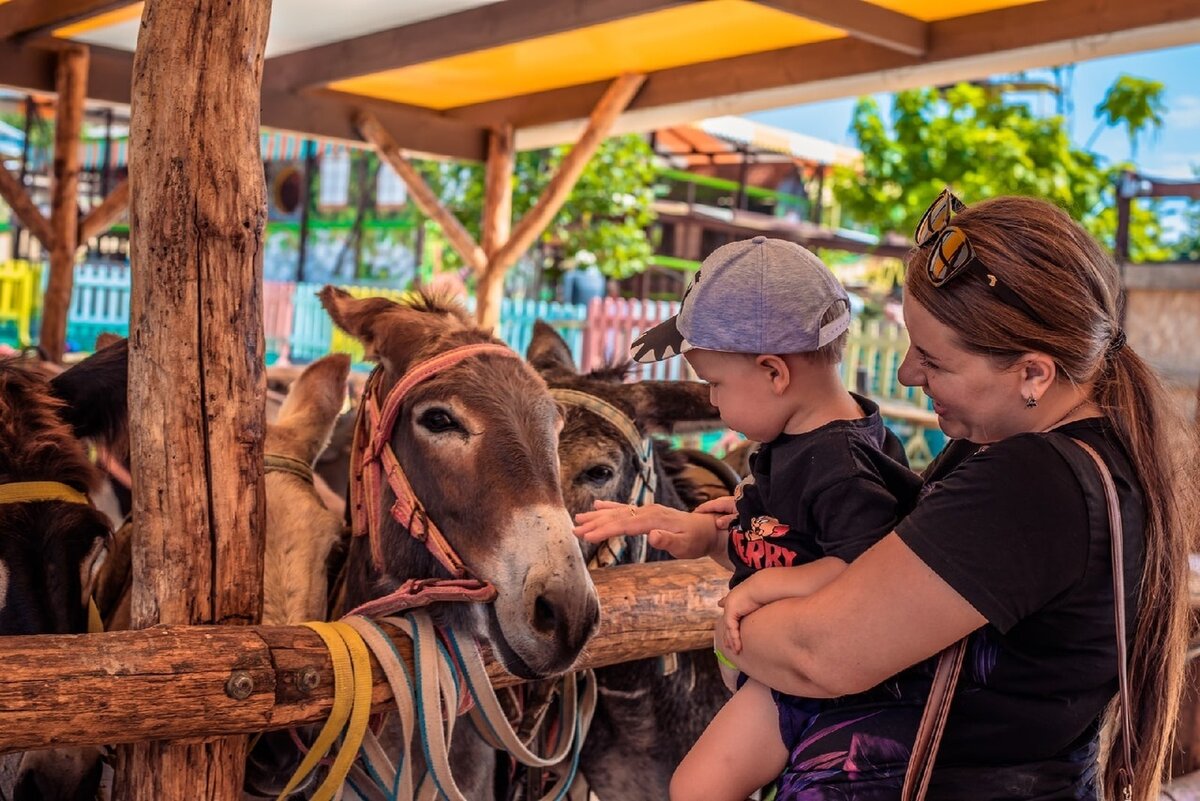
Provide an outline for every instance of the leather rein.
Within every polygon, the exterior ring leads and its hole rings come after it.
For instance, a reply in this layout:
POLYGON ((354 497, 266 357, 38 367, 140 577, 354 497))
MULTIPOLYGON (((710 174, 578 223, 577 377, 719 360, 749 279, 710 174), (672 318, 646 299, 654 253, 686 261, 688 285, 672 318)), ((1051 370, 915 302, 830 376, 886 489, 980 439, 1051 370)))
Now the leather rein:
POLYGON ((391 517, 427 548, 429 552, 450 574, 450 579, 408 579, 390 594, 364 603, 348 613, 369 616, 385 615, 442 601, 487 602, 495 599, 497 592, 493 584, 472 575, 417 497, 391 445, 392 436, 406 398, 415 387, 469 358, 491 356, 520 359, 518 355, 506 346, 494 343, 482 343, 457 347, 437 355, 410 368, 386 395, 382 397, 382 368, 377 367, 368 379, 354 433, 351 457, 350 504, 353 536, 368 536, 372 562, 377 571, 384 572, 382 540, 383 524, 381 507, 385 480, 396 499, 390 509, 391 517))

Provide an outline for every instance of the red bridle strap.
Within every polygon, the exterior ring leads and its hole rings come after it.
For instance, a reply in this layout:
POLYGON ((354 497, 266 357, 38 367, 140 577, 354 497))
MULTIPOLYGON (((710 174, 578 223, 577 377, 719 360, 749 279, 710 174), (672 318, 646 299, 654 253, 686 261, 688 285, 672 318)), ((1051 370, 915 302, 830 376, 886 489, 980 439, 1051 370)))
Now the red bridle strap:
POLYGON ((451 581, 411 580, 385 598, 370 602, 359 609, 372 606, 372 613, 388 613, 441 600, 492 600, 496 590, 489 584, 472 577, 460 558, 419 501, 390 443, 404 401, 414 387, 469 358, 488 355, 520 359, 518 355, 506 346, 493 343, 482 343, 454 348, 410 368, 379 405, 381 371, 377 370, 369 379, 356 429, 352 454, 351 501, 352 531, 355 536, 368 535, 374 567, 382 573, 384 567, 380 510, 384 478, 396 497, 390 515, 418 539, 452 576, 451 581))

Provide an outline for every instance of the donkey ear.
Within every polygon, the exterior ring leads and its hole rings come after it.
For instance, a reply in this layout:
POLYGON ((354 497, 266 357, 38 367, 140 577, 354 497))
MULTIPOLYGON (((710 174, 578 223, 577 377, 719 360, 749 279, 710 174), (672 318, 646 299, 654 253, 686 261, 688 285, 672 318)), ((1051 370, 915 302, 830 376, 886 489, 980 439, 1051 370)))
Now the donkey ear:
POLYGON ((346 398, 346 383, 350 368, 350 357, 345 354, 333 354, 312 362, 292 383, 274 424, 269 427, 268 440, 272 431, 286 429, 304 450, 309 461, 316 458, 328 441, 346 398))
POLYGON ((127 426, 128 342, 125 338, 113 343, 50 380, 51 391, 67 405, 63 415, 78 437, 100 438, 110 445, 119 445, 127 426))
POLYGON ((642 381, 629 385, 630 395, 636 410, 637 418, 649 427, 668 431, 711 428, 720 425, 719 411, 710 402, 710 391, 708 385, 694 381, 642 381))
POLYGON ((540 373, 544 375, 560 374, 577 375, 577 370, 567 342, 549 325, 540 319, 535 322, 531 339, 526 356, 528 362, 540 373))
POLYGON ((387 299, 376 297, 361 299, 355 298, 347 292, 331 285, 327 285, 318 292, 318 296, 323 306, 335 324, 363 344, 368 359, 378 359, 376 324, 381 316, 397 308, 397 304, 387 299))

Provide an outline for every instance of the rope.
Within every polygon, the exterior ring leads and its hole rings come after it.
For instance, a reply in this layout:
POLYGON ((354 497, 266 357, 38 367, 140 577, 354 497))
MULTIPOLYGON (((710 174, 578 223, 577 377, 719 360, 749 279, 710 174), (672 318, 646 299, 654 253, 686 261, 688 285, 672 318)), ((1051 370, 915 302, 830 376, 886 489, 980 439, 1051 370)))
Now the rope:
POLYGON ((367 798, 468 801, 456 783, 450 768, 449 750, 458 716, 468 711, 477 730, 490 746, 509 751, 521 764, 543 768, 567 766, 553 787, 540 801, 563 801, 577 775, 580 751, 596 705, 596 684, 590 671, 582 675, 585 682, 581 700, 575 673, 564 676, 559 718, 561 736, 552 754, 536 755, 519 737, 503 712, 487 674, 477 641, 462 641, 451 631, 438 632, 425 610, 413 610, 402 616, 376 620, 352 615, 336 623, 305 623, 323 639, 334 663, 334 702, 330 717, 279 798, 284 800, 324 758, 340 735, 345 736, 326 778, 313 796, 314 801, 336 799, 348 785, 367 798), (371 700, 370 652, 376 657, 392 690, 400 728, 400 748, 395 765, 367 724, 371 700), (392 625, 412 640, 414 668, 411 676, 390 637, 380 628, 380 622, 392 625), (410 757, 416 735, 427 769, 418 782, 410 757))

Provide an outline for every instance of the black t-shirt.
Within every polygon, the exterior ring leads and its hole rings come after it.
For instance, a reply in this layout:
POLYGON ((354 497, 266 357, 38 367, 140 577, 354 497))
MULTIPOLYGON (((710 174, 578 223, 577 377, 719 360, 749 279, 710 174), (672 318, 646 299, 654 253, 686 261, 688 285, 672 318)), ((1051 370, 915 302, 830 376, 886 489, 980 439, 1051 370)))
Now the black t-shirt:
POLYGON ((1144 499, 1132 465, 1109 424, 1100 417, 1064 425, 1054 433, 1017 435, 985 448, 954 441, 926 472, 927 484, 917 508, 897 527, 900 538, 933 570, 987 619, 989 624, 973 634, 939 754, 938 769, 1081 761, 1080 770, 1087 772, 1100 715, 1117 690, 1117 665, 1109 529, 1102 485, 1094 462, 1066 436, 1082 439, 1098 451, 1113 474, 1123 513, 1127 631, 1132 635, 1144 549, 1144 499))
POLYGON ((803 434, 784 434, 760 447, 750 460, 751 476, 738 487, 738 519, 730 530, 729 555, 735 570, 729 586, 735 586, 757 570, 767 567, 805 564, 830 555, 850 562, 889 533, 913 506, 922 482, 908 467, 899 441, 883 424, 876 404, 865 398, 854 395, 865 416, 854 420, 837 420, 803 434))

